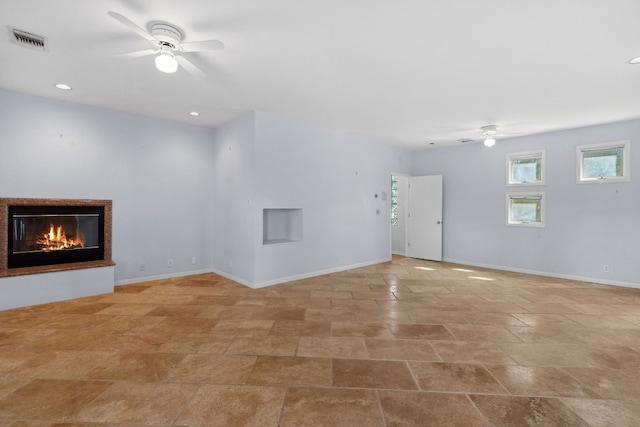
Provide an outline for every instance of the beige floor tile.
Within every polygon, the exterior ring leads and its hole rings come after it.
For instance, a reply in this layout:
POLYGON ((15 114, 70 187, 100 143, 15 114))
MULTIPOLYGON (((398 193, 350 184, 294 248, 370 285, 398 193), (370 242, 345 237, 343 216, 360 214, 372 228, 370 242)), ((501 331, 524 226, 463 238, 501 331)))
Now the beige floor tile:
POLYGON ((33 380, 29 378, 8 377, 0 376, 0 399, 9 394, 24 386, 33 380))
POLYGON ((280 336, 260 336, 256 337, 238 337, 230 344, 225 352, 226 355, 261 355, 284 356, 293 356, 296 352, 298 341, 298 337, 280 336))
POLYGON ((271 320, 219 320, 216 324, 210 331, 211 333, 228 334, 234 334, 240 336, 256 336, 267 335, 273 326, 275 321, 271 320))
POLYGON ((165 317, 141 316, 117 315, 111 318, 107 321, 96 326, 95 329, 118 331, 125 331, 138 332, 151 330, 165 320, 165 317))
POLYGON ((590 427, 606 427, 629 426, 634 426, 639 424, 640 416, 640 406, 637 401, 602 400, 600 399, 586 399, 564 398, 563 402, 589 424, 590 427))
POLYGON ((405 360, 416 360, 437 361, 442 360, 433 349, 429 342, 425 340, 371 339, 365 339, 365 343, 367 350, 369 359, 405 360))
POLYGON ((444 362, 480 363, 503 364, 510 365, 517 363, 495 343, 483 341, 431 341, 431 345, 444 362))
POLYGON ((546 426, 551 427, 562 426, 589 427, 587 423, 568 407, 562 403, 559 399, 542 397, 499 396, 495 395, 470 395, 471 399, 478 409, 490 422, 492 426, 501 427, 515 427, 546 426))
POLYGON ((248 381, 249 384, 262 385, 293 386, 307 386, 330 387, 332 383, 331 359, 315 357, 311 358, 303 357, 289 357, 259 356, 256 362, 248 381))
POLYGON ((331 335, 335 337, 357 337, 380 338, 384 338, 391 339, 393 336, 387 324, 381 323, 351 322, 333 322, 331 325, 331 335))
POLYGON ((620 400, 640 400, 640 369, 623 369, 580 367, 568 367, 563 369, 587 387, 605 399, 620 400))
MULTIPOLYGON (((86 347, 87 350, 96 351, 110 351, 137 352, 141 353, 146 352, 153 352, 158 351, 159 347, 173 334, 167 334, 155 332, 132 331, 130 332, 110 332, 101 336, 98 335, 92 344, 86 347)), ((71 337, 66 338, 71 339, 71 337)))
POLYGON ((281 410, 285 397, 286 389, 274 387, 203 385, 177 419, 174 425, 203 426, 211 426, 278 427, 281 410))
POLYGON ((151 332, 155 332, 167 334, 169 333, 173 334, 193 332, 202 333, 210 332, 214 326, 218 323, 218 320, 209 318, 200 318, 188 317, 174 316, 172 317, 164 317, 162 322, 159 323, 149 330, 151 332))
POLYGON ((484 366, 479 364, 418 362, 411 361, 409 366, 421 389, 426 391, 443 392, 488 393, 495 393, 499 394, 506 393, 505 389, 491 374, 484 366))
POLYGON ((469 400, 464 395, 431 393, 421 392, 379 391, 381 405, 387 427, 413 427, 436 426, 467 427, 480 427, 486 425, 469 400))
POLYGON ((89 404, 69 418, 74 421, 89 422, 106 422, 127 424, 164 425, 170 425, 182 411, 197 390, 197 386, 190 384, 170 384, 126 382, 117 382, 97 397, 93 397, 89 404))
POLYGON ((85 378, 89 372, 105 362, 113 356, 114 352, 80 351, 46 351, 36 354, 28 361, 20 365, 7 373, 7 375, 19 377, 51 379, 78 379, 85 378))
POLYGON ((337 426, 364 427, 381 427, 385 425, 378 403, 375 391, 371 390, 308 388, 290 388, 287 393, 281 417, 281 427, 333 427, 337 426))
POLYGON ((163 353, 120 353, 112 357, 101 362, 99 367, 92 370, 84 375, 87 379, 120 380, 125 380, 147 382, 156 382, 164 380, 167 375, 177 364, 183 360, 185 356, 181 354, 163 353))
POLYGON ((296 355, 300 357, 325 357, 348 358, 367 358, 367 351, 362 338, 342 337, 300 337, 297 350, 296 355))
POLYGON ((455 338, 443 325, 435 324, 431 325, 419 324, 391 324, 390 329, 396 339, 413 339, 436 340, 454 340, 455 338))
POLYGON ((447 325, 446 327, 456 339, 463 341, 488 341, 496 343, 505 342, 522 342, 522 340, 510 332, 508 328, 503 326, 489 325, 447 325))
POLYGON ((311 321, 283 320, 276 320, 269 332, 269 335, 282 336, 331 336, 331 322, 311 321))
POLYGON ((587 345, 583 344, 556 344, 538 343, 532 344, 508 343, 500 344, 501 349, 520 365, 529 366, 584 367, 600 365, 604 361, 598 351, 595 351, 587 345))
POLYGON ((600 398, 597 394, 587 386, 581 383, 573 377, 561 369, 554 367, 528 366, 504 366, 487 366, 491 373, 513 394, 518 395, 541 396, 559 396, 589 398, 600 398))
POLYGON ((178 353, 185 354, 192 353, 215 354, 223 354, 236 336, 232 334, 213 334, 191 333, 180 333, 173 336, 159 346, 158 351, 166 353, 178 353))
POLYGON ((245 384, 252 370, 257 358, 254 356, 231 356, 219 355, 199 354, 197 355, 187 355, 169 374, 166 379, 167 382, 176 383, 213 384, 245 384))
POLYGON ((367 360, 347 359, 333 359, 332 370, 333 385, 336 387, 390 389, 416 390, 418 388, 405 362, 395 361, 367 360))
POLYGON ((35 419, 61 421, 74 419, 78 412, 89 404, 111 386, 111 382, 103 381, 53 380, 45 379, 36 379, 9 394, 0 400, 0 419, 35 419))
POLYGON ((100 311, 96 314, 109 315, 141 316, 149 313, 157 307, 154 305, 141 304, 123 303, 115 303, 100 311))

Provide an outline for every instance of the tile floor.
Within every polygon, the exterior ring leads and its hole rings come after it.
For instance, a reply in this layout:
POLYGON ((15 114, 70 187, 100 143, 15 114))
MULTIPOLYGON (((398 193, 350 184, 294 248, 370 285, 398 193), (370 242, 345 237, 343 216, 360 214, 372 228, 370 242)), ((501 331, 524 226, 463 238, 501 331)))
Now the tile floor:
POLYGON ((640 289, 630 289, 401 258, 392 262, 256 290, 252 290, 212 274, 201 275, 118 287, 114 294, 0 312, 0 427, 125 426, 511 426, 640 426, 640 289))

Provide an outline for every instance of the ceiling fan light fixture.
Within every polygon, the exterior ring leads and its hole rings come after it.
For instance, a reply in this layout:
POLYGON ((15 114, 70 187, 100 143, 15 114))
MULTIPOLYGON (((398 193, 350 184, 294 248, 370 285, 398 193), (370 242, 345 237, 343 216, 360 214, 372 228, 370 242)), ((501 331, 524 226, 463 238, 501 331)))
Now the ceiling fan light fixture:
POLYGON ((62 83, 58 83, 54 85, 56 88, 61 90, 68 91, 72 90, 72 87, 66 84, 62 83))
POLYGON ((496 141, 493 137, 486 137, 484 141, 484 145, 487 147, 491 147, 495 145, 496 141))
POLYGON ((638 64, 640 64, 640 56, 633 58, 628 61, 628 63, 633 65, 638 64))
POLYGON ((175 73, 178 68, 178 63, 176 59, 174 54, 169 49, 161 48, 161 49, 158 55, 155 59, 155 64, 157 69, 165 73, 175 73))

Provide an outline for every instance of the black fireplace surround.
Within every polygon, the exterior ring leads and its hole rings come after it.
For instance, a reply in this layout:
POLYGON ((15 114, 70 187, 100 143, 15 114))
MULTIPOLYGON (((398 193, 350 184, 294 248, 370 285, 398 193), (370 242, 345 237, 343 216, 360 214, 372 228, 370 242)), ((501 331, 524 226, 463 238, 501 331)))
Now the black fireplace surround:
POLYGON ((8 206, 8 236, 7 264, 8 268, 17 268, 101 260, 105 260, 104 239, 105 211, 103 206, 36 206, 8 206))

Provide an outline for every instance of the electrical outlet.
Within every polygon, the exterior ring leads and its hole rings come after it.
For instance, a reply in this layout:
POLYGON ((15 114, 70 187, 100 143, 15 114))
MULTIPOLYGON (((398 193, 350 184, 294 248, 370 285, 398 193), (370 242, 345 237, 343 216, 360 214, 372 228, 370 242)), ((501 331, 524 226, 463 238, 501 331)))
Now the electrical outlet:
POLYGON ((608 265, 604 265, 603 268, 603 272, 607 273, 611 270, 610 269, 608 265))
POLYGON ((168 259, 167 263, 167 267, 169 268, 173 267, 173 261, 172 259, 168 259))
POLYGON ((192 265, 196 264, 196 258, 194 255, 191 259, 191 263, 192 265))
POLYGON ((145 271, 146 269, 146 268, 145 264, 141 264, 143 263, 139 264, 139 270, 141 271, 145 271))

